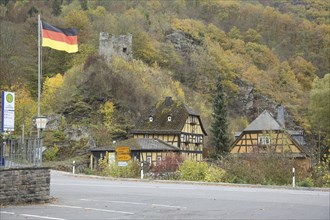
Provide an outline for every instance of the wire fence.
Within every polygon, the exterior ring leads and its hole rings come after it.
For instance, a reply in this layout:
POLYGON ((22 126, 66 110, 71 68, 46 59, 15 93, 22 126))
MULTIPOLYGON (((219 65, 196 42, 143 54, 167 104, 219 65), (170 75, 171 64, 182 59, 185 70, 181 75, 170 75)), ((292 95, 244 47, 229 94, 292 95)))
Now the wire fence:
POLYGON ((35 138, 36 139, 26 139, 24 142, 19 139, 8 139, 0 143, 0 167, 13 167, 36 166, 42 166, 42 153, 43 139, 39 139, 35 138))

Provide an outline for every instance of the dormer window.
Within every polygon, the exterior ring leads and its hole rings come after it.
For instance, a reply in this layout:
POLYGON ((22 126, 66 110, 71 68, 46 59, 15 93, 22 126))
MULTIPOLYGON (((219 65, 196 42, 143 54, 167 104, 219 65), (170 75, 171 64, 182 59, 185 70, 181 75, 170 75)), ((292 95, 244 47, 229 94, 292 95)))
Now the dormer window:
POLYGON ((173 121, 172 120, 172 116, 170 115, 168 115, 167 120, 169 122, 173 121))
POLYGON ((192 124, 196 124, 195 117, 191 115, 189 117, 189 123, 192 124))
POLYGON ((153 122, 153 116, 149 116, 149 122, 153 122))

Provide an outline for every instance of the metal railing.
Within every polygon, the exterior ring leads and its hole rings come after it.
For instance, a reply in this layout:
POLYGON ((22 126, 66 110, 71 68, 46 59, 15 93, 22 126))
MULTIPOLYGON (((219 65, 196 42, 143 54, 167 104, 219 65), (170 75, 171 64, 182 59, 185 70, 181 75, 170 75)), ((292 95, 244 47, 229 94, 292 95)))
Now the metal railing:
POLYGON ((35 166, 42 166, 42 149, 43 143, 43 139, 39 139, 35 138, 36 139, 27 139, 23 142, 19 139, 8 139, 0 143, 0 167, 14 167, 35 166))

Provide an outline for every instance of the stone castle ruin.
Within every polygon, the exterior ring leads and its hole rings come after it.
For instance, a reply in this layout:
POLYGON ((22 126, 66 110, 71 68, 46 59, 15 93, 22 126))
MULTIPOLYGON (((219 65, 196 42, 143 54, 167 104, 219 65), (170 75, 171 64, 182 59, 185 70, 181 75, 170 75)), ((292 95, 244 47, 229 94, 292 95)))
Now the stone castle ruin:
POLYGON ((120 35, 118 38, 113 35, 108 34, 110 33, 100 32, 99 43, 99 55, 104 56, 107 62, 110 62, 112 56, 114 55, 119 56, 125 59, 126 60, 132 60, 133 56, 132 55, 132 36, 131 34, 125 35, 120 35))

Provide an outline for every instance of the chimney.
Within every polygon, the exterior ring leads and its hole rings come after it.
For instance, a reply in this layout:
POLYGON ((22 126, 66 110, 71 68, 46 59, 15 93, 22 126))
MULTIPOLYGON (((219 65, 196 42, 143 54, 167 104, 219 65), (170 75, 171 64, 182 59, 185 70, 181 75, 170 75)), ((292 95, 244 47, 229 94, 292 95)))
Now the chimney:
POLYGON ((276 107, 277 111, 277 121, 284 129, 285 127, 285 110, 284 106, 280 105, 279 105, 276 107))
POLYGON ((171 106, 173 102, 172 99, 172 97, 166 97, 165 100, 165 106, 171 106))

